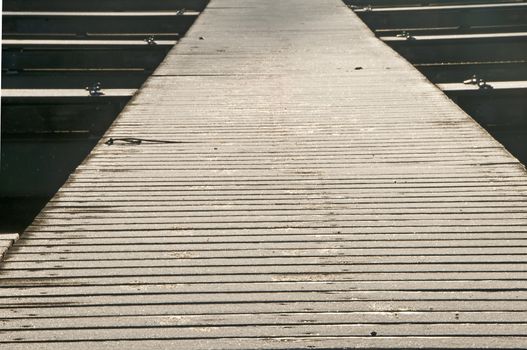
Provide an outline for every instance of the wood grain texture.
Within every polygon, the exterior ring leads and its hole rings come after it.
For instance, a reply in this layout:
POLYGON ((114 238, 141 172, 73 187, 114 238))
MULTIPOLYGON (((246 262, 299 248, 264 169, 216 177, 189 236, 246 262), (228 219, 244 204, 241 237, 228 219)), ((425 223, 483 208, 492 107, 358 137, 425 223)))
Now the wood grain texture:
POLYGON ((337 0, 214 0, 127 106, 98 145, 5 256, 0 271, 0 347, 8 349, 134 349, 157 348, 186 349, 425 348, 525 348, 527 344, 527 180, 525 168, 439 90, 376 37, 344 4, 337 0), (117 140, 139 138, 141 145, 117 140), (116 140, 110 147, 104 143, 109 138, 116 140))

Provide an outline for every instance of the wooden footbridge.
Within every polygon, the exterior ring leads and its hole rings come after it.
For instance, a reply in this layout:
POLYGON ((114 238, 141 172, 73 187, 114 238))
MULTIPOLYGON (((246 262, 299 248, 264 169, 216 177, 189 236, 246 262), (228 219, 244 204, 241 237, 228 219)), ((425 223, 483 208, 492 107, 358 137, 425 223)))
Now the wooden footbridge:
POLYGON ((82 164, 5 255, 0 270, 0 349, 162 349, 527 348, 527 175, 524 167, 483 129, 410 64, 373 34, 341 0, 212 0, 190 30, 135 95, 82 164))

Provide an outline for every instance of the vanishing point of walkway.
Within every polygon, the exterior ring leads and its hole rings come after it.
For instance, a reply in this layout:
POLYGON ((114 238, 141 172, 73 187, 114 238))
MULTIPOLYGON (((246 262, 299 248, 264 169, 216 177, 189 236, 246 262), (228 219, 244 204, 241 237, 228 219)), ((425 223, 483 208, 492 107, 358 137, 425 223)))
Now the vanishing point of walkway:
POLYGON ((115 122, 102 141, 5 256, 0 271, 0 349, 111 349, 386 348, 527 347, 527 176, 524 168, 482 129, 409 64, 380 42, 340 0, 214 0, 115 122))

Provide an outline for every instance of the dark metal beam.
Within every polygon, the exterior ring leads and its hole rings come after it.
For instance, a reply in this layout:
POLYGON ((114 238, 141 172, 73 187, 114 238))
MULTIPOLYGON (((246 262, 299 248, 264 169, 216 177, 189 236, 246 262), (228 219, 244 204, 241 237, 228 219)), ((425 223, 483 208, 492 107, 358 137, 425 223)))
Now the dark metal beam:
MULTIPOLYGON (((40 206, 44 205, 68 177, 68 176, 89 153, 97 141, 98 137, 88 138, 85 134, 81 137, 73 135, 67 136, 63 134, 59 137, 32 134, 28 137, 12 135, 3 135, 1 152, 2 160, 2 171, 0 175, 0 194, 1 192, 0 209, 4 207, 6 197, 12 215, 19 216, 19 218, 9 218, 9 221, 2 221, 2 224, 10 222, 23 222, 27 214, 29 219, 35 215, 40 206), (16 205, 22 210, 15 210, 11 205, 16 205), (29 213, 25 212, 29 208, 29 213)), ((2 211, 0 218, 6 213, 2 211)))
POLYGON ((415 67, 434 83, 444 83, 461 82, 474 75, 486 79, 484 80, 498 81, 527 80, 527 61, 505 61, 501 62, 465 62, 442 64, 419 64, 415 67))
POLYGON ((30 34, 41 36, 45 34, 67 34, 85 37, 91 34, 118 33, 142 34, 146 35, 159 33, 177 35, 182 35, 188 30, 198 16, 198 12, 190 12, 184 13, 174 12, 64 12, 3 12, 3 37, 7 38, 30 34))
POLYGON ((70 68, 74 69, 119 68, 132 68, 153 69, 160 63, 166 54, 175 43, 175 41, 160 41, 151 45, 144 41, 114 41, 92 40, 3 40, 2 65, 4 70, 43 69, 63 69, 70 68))
POLYGON ((487 82, 488 85, 492 86, 492 89, 480 89, 474 86, 463 84, 442 84, 438 86, 466 112, 488 131, 513 154, 523 163, 527 163, 527 149, 524 142, 527 138, 527 81, 517 81, 515 82, 487 82))
POLYGON ((3 9, 6 11, 171 11, 181 9, 200 11, 208 4, 209 0, 92 0, 88 1, 66 0, 3 0, 3 9))
POLYGON ((523 26, 527 24, 527 3, 509 3, 507 4, 496 4, 453 6, 404 7, 398 8, 360 9, 355 11, 368 26, 375 29, 398 29, 411 31, 416 28, 449 28, 456 27, 464 30, 468 30, 473 27, 512 26, 523 26))
POLYGON ((527 32, 527 23, 520 25, 496 25, 465 27, 460 26, 442 27, 411 28, 378 29, 373 30, 377 36, 395 36, 400 35, 403 33, 410 33, 415 36, 428 35, 449 35, 472 34, 485 34, 500 33, 523 32, 527 32))
POLYGON ((449 5, 457 5, 480 4, 508 3, 513 2, 519 2, 517 3, 525 2, 525 0, 344 0, 345 3, 351 6, 356 7, 390 7, 413 6, 426 6, 449 5))
POLYGON ((2 75, 2 89, 26 89, 30 88, 37 89, 68 89, 81 88, 97 82, 101 82, 103 87, 111 89, 138 88, 152 72, 142 69, 126 69, 116 70, 112 69, 108 70, 101 69, 91 70, 79 70, 55 69, 53 70, 28 70, 5 72, 2 75))
POLYGON ((380 38, 392 47, 413 64, 434 63, 477 62, 527 60, 527 33, 520 33, 485 34, 473 35, 412 36, 406 38, 402 37, 382 37, 380 38))
POLYGON ((117 113, 124 107, 135 91, 129 89, 123 90, 103 89, 100 96, 92 96, 85 89, 61 89, 57 90, 41 89, 32 90, 2 90, 2 133, 4 137, 9 137, 33 134, 53 134, 62 135, 70 133, 81 133, 98 136, 102 135, 117 113))

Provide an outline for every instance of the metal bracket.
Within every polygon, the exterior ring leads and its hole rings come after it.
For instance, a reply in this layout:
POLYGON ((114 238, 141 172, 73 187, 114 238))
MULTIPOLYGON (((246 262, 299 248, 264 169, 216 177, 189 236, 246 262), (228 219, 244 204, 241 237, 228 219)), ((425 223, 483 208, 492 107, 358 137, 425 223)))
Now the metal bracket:
POLYGON ((407 40, 415 40, 415 37, 410 34, 410 33, 406 31, 402 31, 402 32, 396 35, 396 37, 403 38, 405 38, 407 40))
POLYGON ((149 36, 145 39, 143 40, 149 45, 157 45, 157 43, 156 43, 154 35, 151 35, 149 36))
POLYGON ((362 11, 367 12, 372 11, 372 6, 370 5, 364 6, 349 4, 348 7, 349 8, 354 11, 362 11))
POLYGON ((490 90, 494 88, 489 84, 482 78, 479 78, 475 73, 471 78, 463 81, 464 84, 469 85, 476 85, 481 90, 490 90))
POLYGON ((105 94, 101 91, 101 84, 102 83, 98 82, 96 83, 90 87, 90 86, 84 88, 89 92, 90 97, 91 96, 100 96, 105 94))

